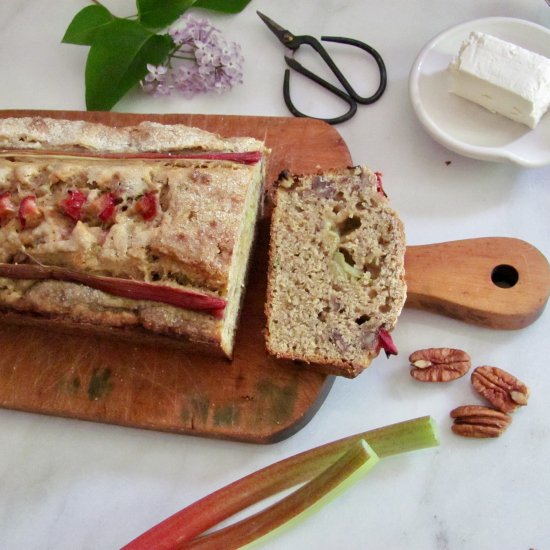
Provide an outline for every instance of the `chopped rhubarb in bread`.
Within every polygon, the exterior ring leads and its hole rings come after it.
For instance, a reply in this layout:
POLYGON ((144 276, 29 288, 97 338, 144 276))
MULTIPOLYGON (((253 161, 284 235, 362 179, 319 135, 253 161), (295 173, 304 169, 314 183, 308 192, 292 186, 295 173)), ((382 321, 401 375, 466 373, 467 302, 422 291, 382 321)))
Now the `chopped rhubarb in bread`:
POLYGON ((257 217, 261 208, 266 151, 262 143, 250 138, 224 139, 204 131, 183 126, 146 123, 131 127, 114 128, 86 122, 34 118, 0 119, 0 312, 41 319, 53 327, 56 322, 106 329, 124 336, 161 335, 205 351, 212 350, 231 357, 257 217))
POLYGON ((383 349, 388 355, 398 353, 390 335, 404 304, 406 293, 404 273, 405 238, 402 223, 390 206, 381 185, 380 176, 364 166, 329 173, 301 176, 282 174, 275 189, 275 206, 272 214, 268 290, 266 307, 267 321, 266 339, 268 351, 275 356, 314 364, 319 370, 346 377, 356 377, 383 349))

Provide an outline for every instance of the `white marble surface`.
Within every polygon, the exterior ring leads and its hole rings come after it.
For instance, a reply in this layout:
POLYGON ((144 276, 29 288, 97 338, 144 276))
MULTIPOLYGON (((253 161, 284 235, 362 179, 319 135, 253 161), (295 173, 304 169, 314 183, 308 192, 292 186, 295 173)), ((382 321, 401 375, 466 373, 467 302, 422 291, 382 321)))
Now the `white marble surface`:
MULTIPOLYGON (((0 548, 8 550, 51 549, 115 549, 177 510, 225 484, 274 461, 338 437, 407 418, 431 413, 441 427, 441 447, 388 459, 329 506, 271 542, 265 548, 435 549, 542 550, 550 547, 550 429, 548 407, 550 391, 550 310, 524 331, 505 332, 479 328, 431 314, 405 310, 394 335, 402 354, 390 361, 380 357, 358 380, 337 380, 323 406, 309 424, 291 438, 269 447, 163 434, 0 409, 0 548), (518 412, 509 431, 499 440, 462 440, 451 433, 448 412, 459 404, 477 402, 467 379, 439 386, 416 384, 409 376, 406 358, 411 351, 427 346, 459 347, 470 352, 476 365, 493 364, 514 372, 532 387, 530 406, 518 412)), ((121 112, 179 112, 287 115, 281 92, 283 50, 255 15, 258 8, 297 33, 345 35, 362 39, 377 47, 388 63, 389 87, 380 103, 360 109, 355 119, 338 127, 356 161, 384 171, 387 190, 405 222, 409 245, 480 236, 512 236, 528 240, 550 258, 550 168, 532 169, 470 160, 447 151, 429 138, 415 118, 407 94, 407 75, 417 53, 432 36, 457 23, 486 16, 513 16, 550 26, 550 9, 543 0, 464 0, 457 2, 430 0, 379 2, 363 0, 253 0, 245 12, 235 17, 213 17, 228 36, 240 41, 247 59, 245 83, 229 95, 163 100, 132 93, 116 107, 121 112)), ((6 0, 0 3, 0 108, 83 109, 85 48, 60 44, 60 39, 72 17, 86 1, 6 0)), ((315 95, 295 78, 297 102, 305 109, 315 95)), ((105 2, 121 14, 133 13, 131 1, 105 2)), ((354 79, 360 88, 361 64, 354 58, 354 79)))

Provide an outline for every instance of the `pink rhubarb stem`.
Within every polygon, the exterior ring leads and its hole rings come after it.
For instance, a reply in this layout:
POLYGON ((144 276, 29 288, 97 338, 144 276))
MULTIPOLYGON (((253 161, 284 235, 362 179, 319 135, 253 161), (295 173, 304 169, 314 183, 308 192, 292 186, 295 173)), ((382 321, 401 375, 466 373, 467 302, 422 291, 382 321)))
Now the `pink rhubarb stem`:
POLYGON ((434 424, 430 417, 426 416, 353 435, 309 450, 280 461, 248 475, 210 494, 171 516, 150 529, 126 545, 122 550, 175 550, 207 530, 244 509, 279 492, 309 480, 324 470, 348 451, 353 444, 364 438, 380 458, 403 452, 434 446, 438 444, 434 424))
POLYGON ((223 316, 226 301, 220 298, 183 289, 127 279, 92 275, 73 271, 62 267, 27 264, 10 264, 0 263, 0 276, 16 279, 35 280, 54 280, 80 283, 90 287, 117 296, 137 300, 144 300, 165 303, 179 308, 204 312, 217 317, 223 316))
POLYGON ((398 355, 398 350, 389 332, 381 328, 378 333, 378 342, 379 348, 383 349, 388 359, 390 355, 398 355))
POLYGON ((234 162, 247 165, 257 164, 262 158, 262 151, 230 152, 183 153, 173 152, 138 152, 134 153, 128 152, 121 153, 113 152, 96 152, 64 151, 32 149, 9 149, 11 150, 0 150, 0 156, 48 156, 114 160, 118 159, 171 160, 217 160, 234 162))

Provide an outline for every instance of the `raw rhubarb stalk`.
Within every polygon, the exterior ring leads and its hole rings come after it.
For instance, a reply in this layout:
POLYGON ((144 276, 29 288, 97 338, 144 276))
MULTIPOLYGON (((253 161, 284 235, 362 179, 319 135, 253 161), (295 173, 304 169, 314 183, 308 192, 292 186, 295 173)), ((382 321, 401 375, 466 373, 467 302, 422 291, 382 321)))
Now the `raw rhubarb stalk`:
POLYGON ((280 530, 288 528, 328 503, 368 472, 380 459, 373 450, 363 439, 354 443, 341 457, 306 484, 278 502, 259 512, 243 520, 211 534, 199 537, 187 544, 186 548, 198 550, 238 549, 252 542, 260 542, 275 535, 280 530))
POLYGON ((223 313, 226 303, 224 299, 183 289, 127 279, 92 275, 74 271, 62 267, 27 264, 10 264, 0 263, 0 276, 16 279, 37 280, 53 280, 80 283, 92 288, 117 296, 137 300, 144 300, 165 303, 179 308, 204 312, 218 318, 223 317, 223 313))
POLYGON ((125 550, 144 550, 152 548, 159 550, 172 550, 192 540, 202 533, 244 509, 264 499, 309 480, 327 468, 349 450, 357 441, 365 440, 380 458, 404 452, 436 446, 438 442, 434 420, 425 416, 353 435, 312 449, 280 461, 255 472, 216 491, 176 513, 144 533, 124 547, 125 550))
POLYGON ((91 152, 69 151, 13 149, 0 151, 0 157, 25 156, 51 156, 59 158, 110 159, 115 160, 119 159, 152 160, 215 160, 228 161, 248 165, 257 164, 262 158, 262 151, 238 152, 209 152, 189 153, 167 152, 138 152, 134 153, 128 152, 91 152))

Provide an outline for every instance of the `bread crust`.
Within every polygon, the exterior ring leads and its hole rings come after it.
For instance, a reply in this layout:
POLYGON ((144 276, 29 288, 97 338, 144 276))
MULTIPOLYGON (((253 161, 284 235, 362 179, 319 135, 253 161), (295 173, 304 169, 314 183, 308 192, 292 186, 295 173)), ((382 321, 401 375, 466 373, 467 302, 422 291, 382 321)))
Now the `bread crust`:
POLYGON ((264 144, 254 138, 244 137, 223 138, 216 134, 200 129, 179 124, 172 125, 146 121, 134 126, 126 126, 114 127, 86 121, 57 119, 40 117, 0 118, 0 149, 32 149, 38 151, 47 149, 87 151, 94 152, 132 153, 182 151, 217 151, 242 152, 264 150, 264 144))
POLYGON ((191 354, 203 354, 229 359, 217 342, 208 341, 202 342, 190 340, 182 336, 176 338, 160 334, 156 334, 140 326, 126 327, 117 327, 90 323, 81 321, 73 322, 62 316, 47 316, 28 312, 24 313, 0 309, 0 324, 13 325, 51 330, 71 335, 96 336, 109 339, 115 342, 122 341, 132 344, 165 347, 172 349, 179 349, 191 354))

